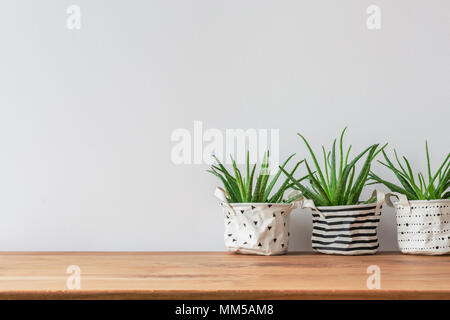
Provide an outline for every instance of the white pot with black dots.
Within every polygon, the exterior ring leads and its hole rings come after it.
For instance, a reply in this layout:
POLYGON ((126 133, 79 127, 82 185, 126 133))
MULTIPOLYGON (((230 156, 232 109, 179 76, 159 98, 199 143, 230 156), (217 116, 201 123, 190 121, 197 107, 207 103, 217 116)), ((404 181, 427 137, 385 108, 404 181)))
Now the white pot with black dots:
POLYGON ((264 255, 277 255, 284 254, 288 251, 289 241, 289 233, 290 215, 293 209, 297 208, 297 202, 289 203, 228 203, 225 192, 222 188, 217 188, 215 194, 220 199, 224 215, 225 230, 224 237, 225 244, 229 251, 238 253, 264 255))
POLYGON ((407 254, 430 255, 441 255, 450 253, 450 199, 426 200, 408 200, 406 196, 402 194, 393 192, 387 195, 386 200, 388 205, 395 208, 396 212, 397 228, 398 244, 401 252, 407 254), (390 199, 391 195, 397 196, 398 202, 392 203, 390 199))

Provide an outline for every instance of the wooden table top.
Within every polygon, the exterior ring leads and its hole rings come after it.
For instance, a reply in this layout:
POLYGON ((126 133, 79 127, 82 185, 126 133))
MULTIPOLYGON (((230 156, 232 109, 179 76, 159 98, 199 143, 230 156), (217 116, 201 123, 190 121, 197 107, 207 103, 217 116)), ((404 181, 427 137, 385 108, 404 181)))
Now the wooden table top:
POLYGON ((35 252, 0 252, 0 299, 213 299, 450 299, 450 256, 418 256, 389 253, 365 256, 342 256, 307 253, 293 253, 283 256, 255 256, 216 252, 35 252), (367 273, 368 266, 380 270, 380 289, 367 289, 367 279, 372 275, 367 273), (80 276, 68 274, 67 270, 70 265, 79 266, 80 276))

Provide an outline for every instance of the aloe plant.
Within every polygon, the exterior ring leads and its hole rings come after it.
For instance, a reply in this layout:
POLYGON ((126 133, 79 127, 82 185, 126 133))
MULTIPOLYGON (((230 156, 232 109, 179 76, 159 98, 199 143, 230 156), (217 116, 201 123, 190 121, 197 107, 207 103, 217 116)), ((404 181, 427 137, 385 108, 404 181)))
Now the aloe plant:
POLYGON ((450 188, 450 153, 448 153, 444 161, 440 166, 436 173, 432 174, 428 144, 426 140, 426 151, 428 178, 428 183, 425 179, 425 176, 420 171, 417 175, 417 182, 415 179, 410 163, 407 158, 403 155, 404 167, 399 159, 397 152, 394 150, 395 159, 398 165, 397 168, 383 150, 383 155, 386 161, 386 162, 378 161, 384 166, 390 169, 395 175, 400 182, 401 186, 382 179, 371 171, 370 177, 373 182, 370 184, 375 184, 379 183, 384 185, 392 191, 394 192, 398 192, 407 196, 409 200, 422 200, 445 199, 450 199, 450 191, 446 191, 450 188))
MULTIPOLYGON (((343 139, 347 128, 344 128, 340 136, 339 145, 339 161, 337 161, 336 148, 336 139, 334 140, 331 151, 327 152, 324 146, 322 146, 323 160, 323 168, 319 163, 315 154, 305 137, 299 133, 298 134, 307 146, 315 168, 313 173, 307 159, 304 160, 308 173, 309 186, 294 178, 293 174, 289 173, 281 167, 280 168, 287 176, 291 181, 294 189, 300 190, 306 198, 313 200, 316 206, 327 206, 352 205, 360 203, 359 198, 369 176, 371 164, 377 155, 384 149, 387 144, 379 148, 379 144, 373 144, 367 148, 349 162, 349 157, 352 146, 350 145, 344 155, 343 139), (367 153, 366 161, 357 175, 356 163, 367 153)), ((373 202, 372 198, 365 202, 373 202)))
MULTIPOLYGON (((214 157, 218 165, 212 165, 208 172, 219 178, 223 184, 227 195, 227 200, 231 203, 261 203, 265 202, 270 203, 289 203, 299 198, 301 194, 295 196, 289 199, 284 199, 285 192, 292 187, 292 183, 290 183, 290 179, 286 179, 281 185, 276 192, 271 193, 282 172, 289 161, 294 155, 292 155, 285 161, 269 183, 270 172, 269 165, 269 151, 265 151, 259 173, 257 177, 255 176, 256 162, 250 170, 249 152, 247 151, 245 178, 238 168, 236 162, 231 156, 233 170, 231 174, 215 155, 214 157)), ((304 161, 299 161, 289 173, 294 174, 298 167, 304 161)), ((307 179, 306 175, 303 179, 307 179)))

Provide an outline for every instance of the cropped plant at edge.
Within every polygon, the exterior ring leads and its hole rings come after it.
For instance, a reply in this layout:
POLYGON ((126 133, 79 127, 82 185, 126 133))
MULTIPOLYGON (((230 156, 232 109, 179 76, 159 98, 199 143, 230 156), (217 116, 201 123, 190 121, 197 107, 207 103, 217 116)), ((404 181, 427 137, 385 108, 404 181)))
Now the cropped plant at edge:
MULTIPOLYGON (((265 151, 259 174, 256 178, 256 184, 254 185, 256 162, 250 171, 249 151, 247 153, 245 178, 237 167, 236 162, 232 157, 232 161, 234 176, 230 174, 225 167, 215 155, 214 157, 218 165, 212 165, 210 170, 206 170, 220 179, 224 186, 229 203, 261 203, 265 202, 270 203, 289 203, 301 197, 301 194, 295 196, 284 201, 284 193, 292 187, 292 183, 289 183, 290 179, 285 180, 276 192, 271 195, 271 192, 285 167, 294 154, 289 157, 282 165, 269 184, 270 171, 269 166, 269 151, 265 151)), ((291 172, 292 176, 303 161, 299 161, 294 167, 291 172)), ((306 175, 303 179, 307 177, 306 175)))
POLYGON ((397 168, 383 150, 383 155, 386 161, 386 163, 378 161, 383 165, 392 171, 400 182, 401 186, 382 179, 371 171, 370 178, 374 181, 370 184, 375 184, 379 183, 384 185, 392 191, 406 195, 409 200, 423 200, 446 199, 450 199, 450 191, 446 191, 450 186, 450 152, 435 174, 432 175, 428 145, 426 141, 426 152, 428 177, 428 181, 427 183, 424 176, 420 171, 417 175, 417 182, 416 182, 412 168, 407 158, 403 156, 405 166, 402 165, 397 154, 396 150, 394 150, 395 159, 399 167, 397 168))
MULTIPOLYGON (((327 153, 323 145, 322 147, 323 157, 323 169, 319 164, 317 158, 307 140, 299 132, 298 134, 307 146, 314 164, 316 171, 312 171, 307 160, 304 160, 308 173, 309 187, 294 178, 293 175, 280 168, 291 180, 293 184, 293 188, 299 190, 307 198, 313 200, 316 206, 327 206, 350 205, 358 204, 361 193, 369 178, 370 168, 372 162, 378 154, 384 149, 387 144, 378 149, 379 144, 373 144, 362 152, 349 162, 349 156, 352 145, 347 149, 344 157, 343 140, 346 129, 345 127, 340 136, 339 149, 339 163, 337 163, 336 154, 336 139, 335 139, 331 150, 327 153), (356 164, 367 152, 367 157, 355 180, 356 168, 356 164)), ((376 200, 371 198, 366 203, 376 200)))

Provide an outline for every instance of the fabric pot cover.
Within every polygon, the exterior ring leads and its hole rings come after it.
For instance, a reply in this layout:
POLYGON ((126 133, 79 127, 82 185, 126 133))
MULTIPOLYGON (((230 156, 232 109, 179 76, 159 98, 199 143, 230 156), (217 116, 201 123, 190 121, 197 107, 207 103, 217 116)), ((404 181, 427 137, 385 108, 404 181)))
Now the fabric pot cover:
POLYGON ((229 251, 240 253, 264 255, 275 255, 284 254, 288 251, 289 239, 289 229, 290 215, 291 211, 297 207, 296 203, 285 204, 281 203, 228 203, 223 189, 217 188, 216 194, 222 201, 222 205, 224 216, 225 229, 224 238, 225 244, 229 251))
POLYGON ((392 193, 387 196, 387 203, 395 208, 396 212, 398 240, 399 247, 402 253, 410 254, 439 255, 445 254, 450 252, 450 200, 413 200, 409 201, 405 195, 397 193, 392 193), (399 201, 393 204, 390 199, 391 194, 397 197, 399 201))
POLYGON ((313 201, 308 199, 304 199, 302 207, 312 209, 313 222, 312 247, 315 251, 327 254, 358 255, 369 254, 375 254, 378 250, 379 246, 377 234, 377 228, 379 223, 381 212, 381 208, 385 198, 384 193, 375 190, 373 194, 377 196, 377 202, 372 204, 351 205, 343 206, 316 207, 313 201))

